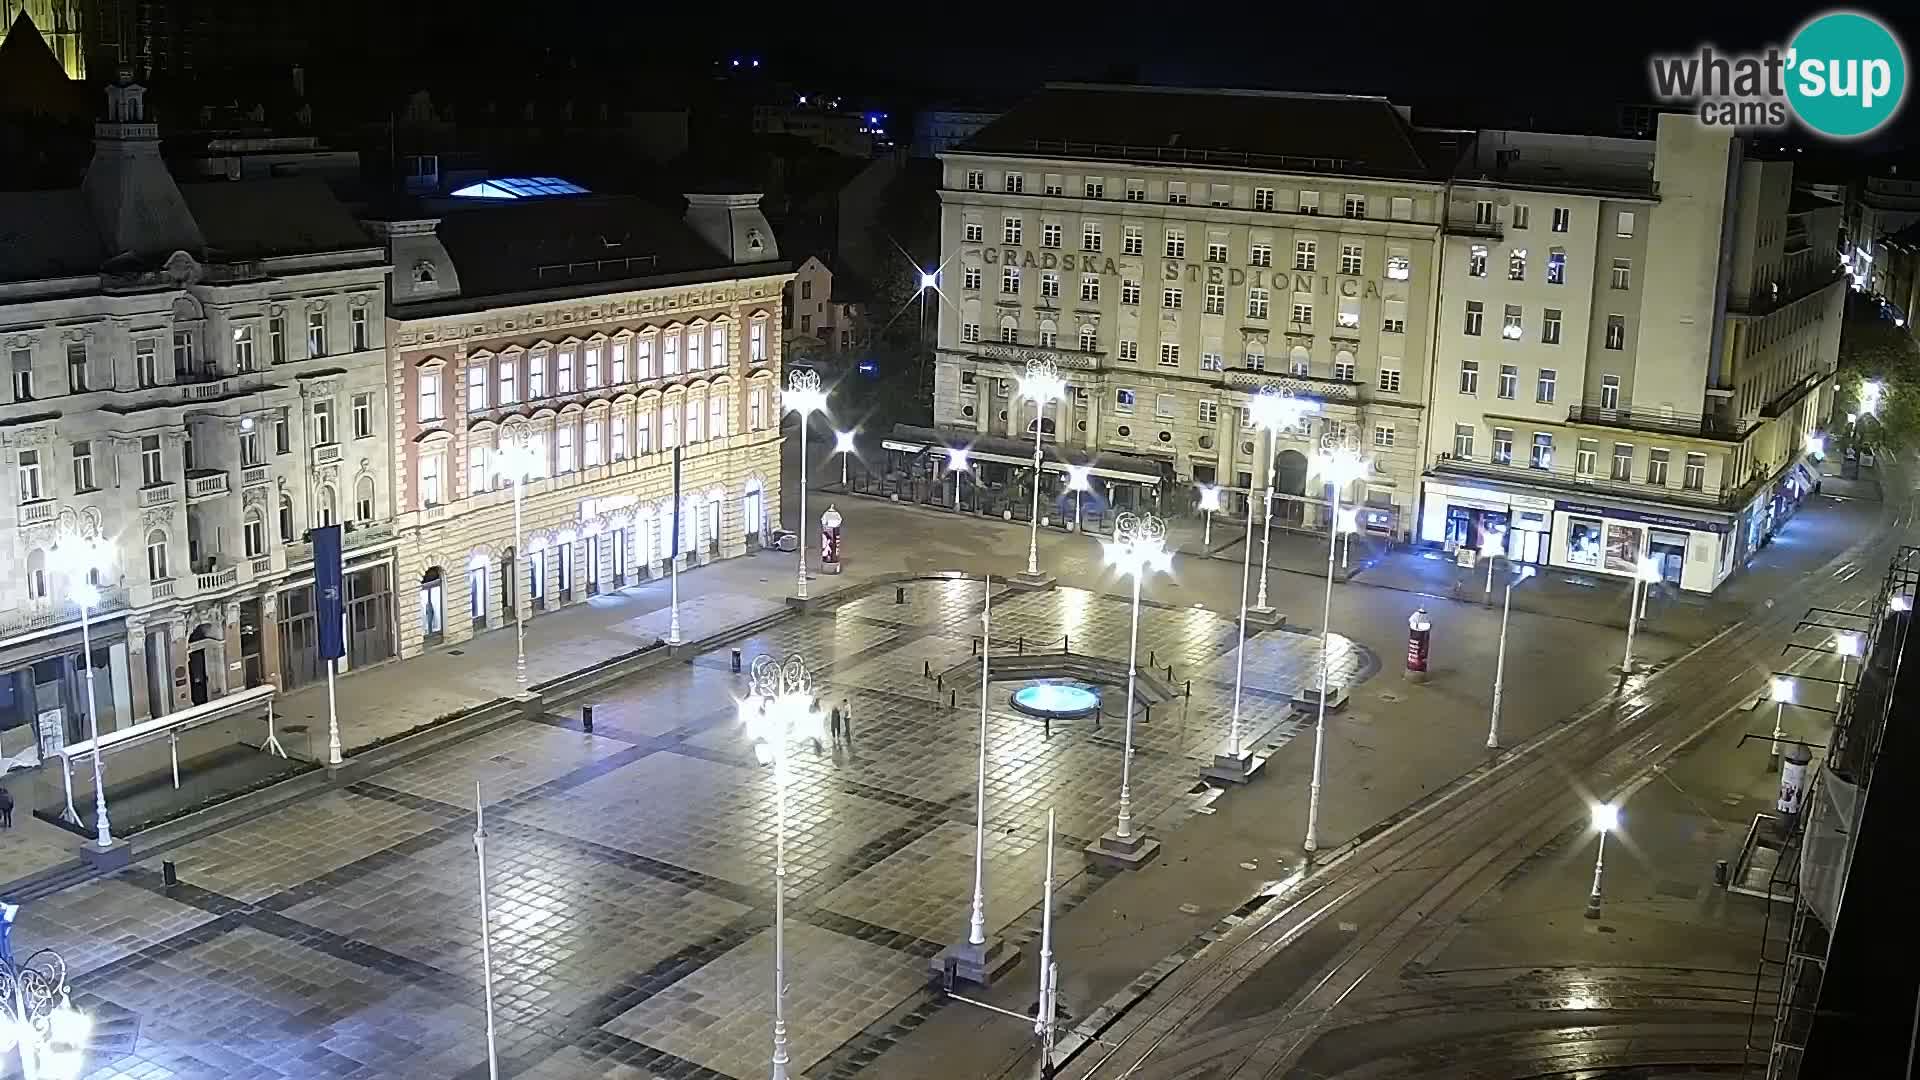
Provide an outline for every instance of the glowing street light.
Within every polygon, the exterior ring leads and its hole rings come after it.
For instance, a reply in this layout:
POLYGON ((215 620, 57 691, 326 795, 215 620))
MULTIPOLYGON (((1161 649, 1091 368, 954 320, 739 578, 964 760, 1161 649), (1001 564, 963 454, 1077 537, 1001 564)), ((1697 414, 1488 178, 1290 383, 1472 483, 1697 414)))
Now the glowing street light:
POLYGON ((960 474, 968 470, 969 466, 969 454, 964 448, 948 448, 947 453, 948 472, 954 477, 954 491, 953 508, 957 513, 960 508, 960 474))
POLYGON ((1201 485, 1198 489, 1198 506, 1204 514, 1203 549, 1211 550, 1211 520, 1213 513, 1221 508, 1221 488, 1216 485, 1201 485))
POLYGON ((1868 380, 1862 384, 1861 390, 1860 411, 1864 414, 1872 415, 1877 413, 1884 391, 1884 384, 1878 380, 1868 380))
POLYGON ((1107 563, 1132 578, 1131 616, 1121 792, 1117 825, 1114 836, 1127 849, 1138 849, 1133 840, 1131 818, 1130 767, 1133 750, 1132 738, 1138 635, 1142 580, 1150 571, 1171 571, 1171 554, 1165 548, 1165 522, 1154 515, 1125 512, 1117 517, 1113 541, 1104 544, 1107 563))
POLYGON ((1784 676, 1774 675, 1771 680, 1769 691, 1770 697, 1776 704, 1776 717, 1770 750, 1768 771, 1778 771, 1780 760, 1780 744, 1783 737, 1783 714, 1785 705, 1794 701, 1796 683, 1793 679, 1784 676))
MULTIPOLYGON (((1266 433, 1269 465, 1265 497, 1262 549, 1263 559, 1255 607, 1263 611, 1268 609, 1267 590, 1274 487, 1277 476, 1277 449, 1276 436, 1282 431, 1296 427, 1304 415, 1318 411, 1320 405, 1312 399, 1296 397, 1289 392, 1264 388, 1249 400, 1248 415, 1253 425, 1266 433)), ((1251 543, 1250 531, 1246 543, 1251 543)))
POLYGON ((1042 474, 1042 439, 1045 409, 1048 403, 1064 399, 1066 392, 1066 381, 1059 375, 1057 364, 1049 358, 1034 358, 1027 361, 1026 374, 1019 379, 1019 391, 1022 396, 1034 402, 1036 407, 1033 470, 1033 488, 1027 573, 1029 577, 1038 577, 1037 553, 1038 505, 1042 474))
POLYGON ((750 668, 751 697, 740 703, 740 715, 753 742, 756 758, 764 765, 772 765, 776 804, 774 1014, 771 1080, 787 1080, 790 1057, 785 1012, 784 923, 787 790, 790 784, 789 749, 795 739, 820 739, 819 710, 814 700, 813 677, 802 658, 793 655, 783 662, 766 655, 756 657, 750 668))
POLYGON ((1598 836, 1598 842, 1593 879, 1585 913, 1585 918, 1598 919, 1600 915, 1605 841, 1608 833, 1618 830, 1620 818, 1618 805, 1610 803, 1594 804, 1591 809, 1591 823, 1598 836))
POLYGON ((1372 460, 1361 452, 1353 439, 1330 432, 1324 436, 1312 462, 1314 474, 1328 485, 1330 506, 1327 576, 1321 631, 1321 659, 1319 676, 1318 703, 1307 827, 1303 850, 1310 855, 1317 849, 1317 827, 1324 766, 1324 740, 1327 699, 1332 690, 1330 674, 1330 623, 1335 554, 1339 533, 1332 525, 1338 518, 1342 490, 1370 475, 1372 460))
POLYGON ((1839 632, 1833 640, 1834 651, 1840 660, 1840 681, 1836 688, 1836 702, 1843 701, 1847 687, 1848 671, 1848 660, 1861 657, 1863 640, 1860 634, 1852 632, 1839 632))
POLYGON ((1351 535, 1359 531, 1359 510, 1358 506, 1340 508, 1336 511, 1335 528, 1341 537, 1341 564, 1344 571, 1349 565, 1351 535))
POLYGON ((1825 437, 1820 435, 1807 435, 1805 442, 1805 448, 1807 453, 1817 458, 1824 456, 1826 443, 1825 437))
POLYGON ((937 272, 922 270, 919 276, 919 291, 938 290, 938 276, 937 272))
MULTIPOLYGON (((498 479, 512 484, 516 562, 531 573, 532 565, 525 550, 522 523, 522 509, 524 486, 529 480, 539 476, 541 464, 539 453, 526 440, 500 447, 495 456, 494 473, 498 479)), ((527 683, 527 669, 525 649, 526 597, 517 597, 515 605, 516 635, 516 681, 523 688, 527 683)), ((679 644, 676 575, 669 644, 679 644)), ((519 592, 519 583, 509 583, 509 587, 519 592)))
POLYGON ((842 456, 842 484, 843 492, 848 486, 848 458, 855 450, 855 432, 848 431, 844 432, 836 432, 835 441, 835 452, 842 456))
POLYGON ((1895 612, 1903 612, 1910 611, 1912 606, 1912 600, 1904 594, 1895 592, 1888 597, 1888 610, 1895 612))
POLYGON ((1091 467, 1086 465, 1069 465, 1067 469, 1068 475, 1068 489, 1075 493, 1075 522, 1074 529, 1076 533, 1083 531, 1082 526, 1082 514, 1083 494, 1091 491, 1091 467))
POLYGON ((983 575, 980 702, 978 718, 978 738, 976 792, 975 868, 967 937, 946 950, 934 962, 935 970, 944 970, 950 962, 972 980, 985 985, 991 976, 995 958, 1000 954, 1000 943, 989 944, 987 937, 984 890, 984 854, 988 721, 988 696, 990 677, 991 634, 991 576, 983 575))
MULTIPOLYGON (((99 537, 70 534, 58 541, 52 551, 53 560, 80 610, 87 707, 94 778, 97 846, 104 851, 112 846, 112 840, 103 779, 103 754, 100 746, 93 659, 90 636, 90 612, 102 599, 97 583, 111 565, 112 553, 111 547, 99 537)), ((67 819, 78 825, 78 818, 72 799, 70 771, 63 764, 63 776, 67 778, 67 819)))
POLYGON ((1662 579, 1660 559, 1650 556, 1643 556, 1639 561, 1630 589, 1629 622, 1627 629, 1625 653, 1621 670, 1623 678, 1633 673, 1633 641, 1637 622, 1641 612, 1641 590, 1662 579))
POLYGON ((1523 566, 1518 574, 1507 582, 1504 592, 1501 626, 1492 701, 1489 734, 1485 748, 1496 751, 1500 747, 1499 730, 1503 693, 1504 662, 1508 631, 1512 592, 1515 585, 1534 576, 1537 572, 1534 566, 1523 566))
MULTIPOLYGON (((53 949, 40 949, 16 965, 9 954, 0 957, 0 1054, 17 1049, 24 1077, 30 1080, 73 1080, 80 1075, 92 1029, 92 1019, 72 1006, 65 959, 53 949)), ((12 904, 0 904, 0 917, 6 921, 0 935, 10 934, 19 907, 12 904)))
POLYGON ((803 600, 808 598, 808 546, 805 535, 807 526, 806 495, 806 478, 807 466, 806 441, 809 418, 813 412, 824 412, 827 404, 827 394, 822 388, 819 373, 809 369, 799 369, 790 372, 788 386, 784 399, 784 407, 799 414, 800 439, 799 544, 799 564, 797 580, 797 597, 803 600))

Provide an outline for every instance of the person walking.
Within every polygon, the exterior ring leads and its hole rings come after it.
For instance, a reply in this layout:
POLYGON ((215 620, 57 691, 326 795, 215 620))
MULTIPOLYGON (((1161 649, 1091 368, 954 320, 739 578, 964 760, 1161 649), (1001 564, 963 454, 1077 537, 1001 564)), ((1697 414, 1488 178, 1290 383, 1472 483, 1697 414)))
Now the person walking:
POLYGON ((841 741, 842 735, 843 714, 840 705, 835 705, 830 712, 829 727, 832 742, 837 744, 841 741))
POLYGON ((5 788, 0 788, 0 829, 9 829, 13 827, 12 818, 15 805, 13 797, 5 788))
POLYGON ((838 712, 840 719, 840 729, 842 738, 849 742, 851 741, 851 715, 850 698, 843 696, 838 712))

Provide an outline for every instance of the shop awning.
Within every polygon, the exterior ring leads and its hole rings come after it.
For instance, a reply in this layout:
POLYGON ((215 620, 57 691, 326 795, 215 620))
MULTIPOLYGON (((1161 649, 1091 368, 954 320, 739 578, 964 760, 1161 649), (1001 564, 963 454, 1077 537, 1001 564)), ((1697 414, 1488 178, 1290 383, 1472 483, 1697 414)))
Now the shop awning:
MULTIPOLYGON (((1015 466, 1031 466, 1033 445, 1022 440, 963 431, 896 425, 890 437, 882 440, 882 448, 917 454, 934 448, 943 453, 950 449, 964 449, 971 459, 1015 466)), ((1065 474, 1069 465, 1087 467, 1089 475, 1152 486, 1160 484, 1164 477, 1158 464, 1148 459, 1042 444, 1042 466, 1046 471, 1065 474)))

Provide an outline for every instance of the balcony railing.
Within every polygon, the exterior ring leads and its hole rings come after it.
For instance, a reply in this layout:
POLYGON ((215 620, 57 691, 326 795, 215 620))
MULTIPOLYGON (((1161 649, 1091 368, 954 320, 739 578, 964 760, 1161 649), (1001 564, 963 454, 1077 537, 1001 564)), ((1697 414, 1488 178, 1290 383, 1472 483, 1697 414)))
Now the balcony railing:
MULTIPOLYGON (((342 545, 344 551, 352 551, 394 539, 396 532, 394 524, 387 522, 368 525, 351 525, 343 531, 342 545)), ((285 545, 286 565, 293 566, 313 561, 312 542, 303 540, 285 545)))
POLYGON ((178 491, 175 485, 167 482, 143 487, 140 492, 138 504, 143 508, 168 505, 178 500, 178 491))
POLYGON ((1486 222, 1470 219, 1450 218, 1446 221, 1445 228, 1447 232, 1458 235, 1498 239, 1503 238, 1503 226, 1497 221, 1486 222))
MULTIPOLYGON (((1530 484, 1573 493, 1598 492, 1650 501, 1704 508, 1731 508, 1744 499, 1748 488, 1728 489, 1707 485, 1695 490, 1679 485, 1666 486, 1612 479, 1606 474, 1581 474, 1572 465, 1557 458, 1549 468, 1533 468, 1524 458, 1516 457, 1513 464, 1501 464, 1443 453, 1433 465, 1433 472, 1469 475, 1520 484, 1530 484)), ((1609 458, 1596 462, 1598 468, 1609 466, 1609 458)), ((1678 476, 1684 480, 1684 472, 1677 472, 1678 476)))
POLYGON ((214 591, 230 587, 238 582, 238 566, 230 566, 207 573, 196 574, 196 589, 200 592, 214 591))
POLYGON ((1718 440, 1737 440, 1745 435, 1752 426, 1732 417, 1678 413, 1663 409, 1640 410, 1632 407, 1608 407, 1600 401, 1590 400, 1569 406, 1567 422, 1718 440))
POLYGON ((176 582, 171 579, 152 581, 150 588, 151 596, 155 600, 173 599, 176 594, 176 582))
MULTIPOLYGON (((11 609, 0 615, 0 636, 8 636, 36 631, 80 620, 80 610, 78 605, 68 602, 11 609)), ((97 619, 127 606, 127 593, 123 587, 117 585, 99 589, 99 600, 90 610, 91 617, 97 619)))
POLYGON ((225 471, 200 470, 187 475, 187 497, 189 501, 225 495, 229 493, 229 476, 225 471))
POLYGON ((56 517, 58 503, 52 499, 43 499, 37 501, 20 504, 18 508, 18 525, 25 527, 50 522, 56 517))
POLYGON ((1355 401, 1359 395, 1359 386, 1357 382, 1290 374, 1236 369, 1227 372, 1227 382, 1229 386, 1247 389, 1271 388, 1286 391, 1295 395, 1331 401, 1355 401))
POLYGON ((184 388, 184 396, 186 400, 194 402, 212 400, 227 396, 234 391, 234 380, 226 377, 205 382, 187 384, 184 388))
POLYGON ((317 445, 312 448, 312 464, 318 466, 337 463, 341 460, 342 454, 341 446, 337 442, 317 445))
POLYGON ((265 485, 271 483, 271 472, 270 467, 263 465, 244 468, 242 475, 242 487, 249 487, 265 485))
POLYGON ((271 556, 262 556, 252 559, 252 570, 256 577, 270 574, 273 569, 271 556))

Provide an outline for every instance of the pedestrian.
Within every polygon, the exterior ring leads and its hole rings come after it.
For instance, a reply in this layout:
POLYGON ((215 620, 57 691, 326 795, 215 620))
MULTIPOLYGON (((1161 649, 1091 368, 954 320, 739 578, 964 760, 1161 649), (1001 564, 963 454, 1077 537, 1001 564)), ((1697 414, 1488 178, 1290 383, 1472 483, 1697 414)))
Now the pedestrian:
POLYGON ((12 817, 15 805, 12 795, 4 788, 0 788, 0 828, 12 829, 12 817))
POLYGON ((824 751, 821 738, 820 707, 818 699, 814 699, 808 708, 809 716, 808 731, 817 755, 824 751))
POLYGON ((843 696, 839 711, 841 719, 841 730, 842 736, 846 741, 851 742, 851 715, 850 698, 843 696))
POLYGON ((833 742, 837 744, 841 741, 843 717, 841 708, 837 704, 831 711, 829 721, 830 734, 833 742))

